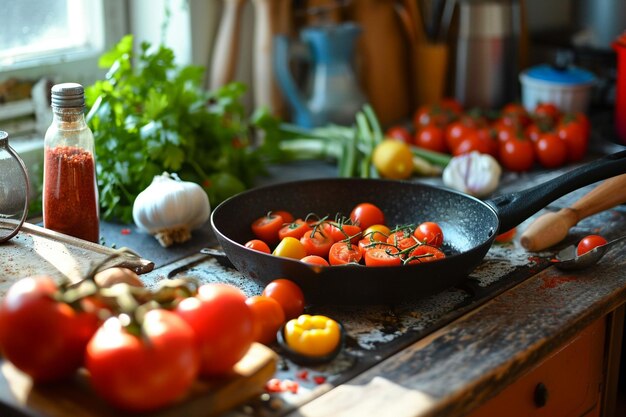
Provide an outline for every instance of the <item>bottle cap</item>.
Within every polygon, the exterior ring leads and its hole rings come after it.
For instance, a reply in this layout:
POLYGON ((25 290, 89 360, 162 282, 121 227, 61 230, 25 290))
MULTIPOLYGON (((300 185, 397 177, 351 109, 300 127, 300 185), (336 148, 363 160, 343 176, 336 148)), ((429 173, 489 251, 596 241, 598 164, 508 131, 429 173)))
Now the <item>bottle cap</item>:
POLYGON ((69 108, 78 107, 85 107, 84 93, 84 89, 82 85, 77 83, 63 83, 54 85, 51 90, 51 103, 53 107, 69 108))

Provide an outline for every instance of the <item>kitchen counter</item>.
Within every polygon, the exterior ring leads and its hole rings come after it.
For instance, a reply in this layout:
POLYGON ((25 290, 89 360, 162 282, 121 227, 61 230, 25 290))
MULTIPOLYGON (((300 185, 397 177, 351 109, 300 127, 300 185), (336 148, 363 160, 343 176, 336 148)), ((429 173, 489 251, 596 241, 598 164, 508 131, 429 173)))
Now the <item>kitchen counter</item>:
MULTIPOLYGON (((554 250, 530 254, 519 245, 519 234, 512 243, 494 245, 481 264, 469 277, 466 284, 423 299, 395 306, 308 306, 308 312, 326 314, 341 321, 348 332, 348 339, 342 354, 330 364, 314 367, 303 367, 281 358, 275 377, 298 382, 298 391, 262 395, 227 413, 228 417, 254 416, 395 416, 462 416, 474 411, 495 398, 596 323, 603 321, 602 331, 607 337, 602 383, 603 394, 598 400, 598 408, 610 412, 615 396, 618 360, 626 289, 626 244, 617 245, 594 267, 575 273, 561 271, 550 265, 554 250)), ((149 287, 162 280, 183 275, 194 277, 203 282, 228 282, 238 286, 248 295, 260 294, 261 285, 242 276, 222 259, 200 254, 200 248, 217 246, 209 225, 195 232, 191 241, 171 249, 163 249, 150 237, 139 232, 133 226, 102 223, 103 243, 108 246, 128 246, 154 262, 155 269, 141 276, 149 287)), ((584 220, 571 230, 567 239, 555 249, 571 243, 592 231, 613 239, 626 231, 626 207, 620 206, 584 220)), ((335 176, 334 166, 315 164, 274 168, 274 172, 291 179, 335 176)), ((504 193, 538 184, 560 172, 536 172, 529 174, 504 176, 500 192, 504 193)), ((519 226, 520 231, 542 212, 567 206, 589 190, 590 186, 563 197, 519 226)), ((37 412, 21 411, 21 415, 42 416, 37 412)), ((432 184, 438 179, 426 179, 432 184)))

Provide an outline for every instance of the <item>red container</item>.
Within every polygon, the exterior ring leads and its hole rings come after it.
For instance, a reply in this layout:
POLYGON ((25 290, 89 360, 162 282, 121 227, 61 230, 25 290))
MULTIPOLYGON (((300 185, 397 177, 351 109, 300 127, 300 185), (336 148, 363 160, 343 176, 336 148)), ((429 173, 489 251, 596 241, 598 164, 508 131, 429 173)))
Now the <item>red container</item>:
POLYGON ((617 58, 618 62, 617 69, 616 95, 615 102, 615 127, 618 138, 622 143, 626 144, 626 32, 623 33, 612 45, 617 54, 617 58))

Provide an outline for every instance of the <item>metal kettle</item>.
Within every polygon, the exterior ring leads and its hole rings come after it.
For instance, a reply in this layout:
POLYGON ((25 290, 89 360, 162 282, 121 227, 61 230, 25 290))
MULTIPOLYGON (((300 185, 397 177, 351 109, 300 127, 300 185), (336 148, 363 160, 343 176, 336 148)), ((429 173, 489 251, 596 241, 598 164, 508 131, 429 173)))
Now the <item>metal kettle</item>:
POLYGON ((361 90, 352 66, 356 40, 361 31, 361 27, 353 22, 305 27, 299 35, 303 44, 307 45, 310 52, 310 92, 307 98, 296 81, 290 69, 290 49, 291 43, 288 37, 278 34, 274 39, 274 66, 278 84, 293 111, 292 119, 295 124, 309 128, 332 123, 343 125, 348 125, 354 122, 356 114, 366 102, 365 96, 361 90))

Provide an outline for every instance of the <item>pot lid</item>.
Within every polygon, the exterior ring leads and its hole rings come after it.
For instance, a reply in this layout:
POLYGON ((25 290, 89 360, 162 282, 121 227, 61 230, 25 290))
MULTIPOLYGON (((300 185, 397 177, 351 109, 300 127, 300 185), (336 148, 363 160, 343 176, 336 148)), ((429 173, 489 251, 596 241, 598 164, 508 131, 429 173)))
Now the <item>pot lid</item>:
POLYGON ((573 66, 562 66, 543 64, 531 68, 525 71, 525 76, 538 81, 543 81, 553 83, 569 85, 586 84, 594 82, 596 78, 594 74, 584 69, 573 66))

